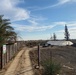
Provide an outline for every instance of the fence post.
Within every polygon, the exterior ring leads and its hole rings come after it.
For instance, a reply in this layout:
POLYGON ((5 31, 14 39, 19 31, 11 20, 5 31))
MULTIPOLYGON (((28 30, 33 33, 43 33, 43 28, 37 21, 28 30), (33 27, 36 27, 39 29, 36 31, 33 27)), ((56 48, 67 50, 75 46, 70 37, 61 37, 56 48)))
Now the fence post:
POLYGON ((1 45, 0 50, 0 69, 4 68, 3 67, 3 62, 2 64, 3 60, 3 50, 1 45))
POLYGON ((38 45, 38 66, 40 66, 40 45, 38 45))

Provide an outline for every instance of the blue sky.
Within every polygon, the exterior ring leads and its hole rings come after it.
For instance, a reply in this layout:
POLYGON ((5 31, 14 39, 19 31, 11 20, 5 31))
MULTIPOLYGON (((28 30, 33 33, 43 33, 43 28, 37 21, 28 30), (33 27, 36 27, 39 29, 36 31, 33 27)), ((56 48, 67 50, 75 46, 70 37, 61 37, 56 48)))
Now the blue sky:
POLYGON ((50 39, 50 38, 54 32, 55 34, 56 32, 57 38, 58 39, 63 39, 64 37, 64 29, 65 23, 68 27, 68 29, 70 34, 70 38, 72 39, 76 39, 76 34, 75 36, 76 32, 76 0, 0 0, 0 14, 5 16, 4 17, 4 18, 8 18, 10 19, 12 24, 10 25, 13 26, 15 30, 21 38, 17 38, 19 39, 28 40, 35 40, 46 39, 50 39))

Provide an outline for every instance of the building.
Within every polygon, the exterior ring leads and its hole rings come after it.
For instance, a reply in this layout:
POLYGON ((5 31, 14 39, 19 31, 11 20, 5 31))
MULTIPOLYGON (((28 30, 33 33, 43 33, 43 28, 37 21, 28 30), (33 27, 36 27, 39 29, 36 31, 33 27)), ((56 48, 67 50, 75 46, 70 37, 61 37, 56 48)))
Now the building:
POLYGON ((74 44, 70 41, 48 41, 47 44, 58 46, 69 46, 74 44))

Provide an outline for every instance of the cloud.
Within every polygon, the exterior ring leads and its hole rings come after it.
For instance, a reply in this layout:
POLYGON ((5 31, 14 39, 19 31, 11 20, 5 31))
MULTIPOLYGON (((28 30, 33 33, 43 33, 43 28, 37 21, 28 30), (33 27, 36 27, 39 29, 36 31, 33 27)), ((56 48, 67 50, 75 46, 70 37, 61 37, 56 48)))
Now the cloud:
POLYGON ((7 18, 11 19, 12 21, 23 20, 28 19, 30 16, 30 11, 27 10, 19 7, 17 5, 24 2, 22 1, 24 0, 1 0, 0 3, 0 15, 3 15, 7 18))
POLYGON ((62 5, 69 3, 73 3, 76 2, 76 0, 57 0, 57 3, 49 6, 43 7, 36 7, 38 8, 34 7, 35 8, 31 11, 42 10, 51 8, 62 5))
POLYGON ((58 0, 58 4, 64 4, 70 2, 75 0, 58 0))
POLYGON ((26 31, 30 32, 39 31, 44 31, 50 29, 51 29, 55 26, 49 25, 40 25, 42 26, 38 25, 22 25, 16 24, 12 24, 12 25, 15 29, 17 31, 26 31))
MULTIPOLYGON (((64 31, 65 27, 64 29, 65 25, 66 24, 67 24, 68 30, 70 34, 70 38, 73 39, 75 39, 76 37, 75 32, 76 34, 76 21, 72 21, 68 22, 62 21, 64 22, 60 21, 62 22, 53 22, 48 25, 46 24, 47 25, 43 25, 39 23, 37 25, 33 25, 31 22, 30 25, 26 25, 12 24, 12 25, 15 29, 17 32, 23 33, 24 31, 24 33, 29 32, 42 32, 46 31, 47 33, 47 30, 51 30, 49 32, 49 36, 50 34, 51 32, 51 34, 55 32, 57 36, 58 39, 64 39, 65 34, 64 36, 65 30, 64 31), (62 29, 59 28, 57 29, 55 29, 56 26, 56 28, 60 26, 63 26, 61 27, 62 29), (53 29, 54 29, 54 30, 53 31, 53 29)), ((45 33, 44 35, 46 36, 45 33)), ((50 36, 48 37, 50 38, 50 36)))
POLYGON ((45 22, 43 21, 47 20, 47 18, 40 16, 34 16, 34 15, 30 17, 27 21, 32 25, 37 25, 41 22, 45 22))
POLYGON ((39 21, 44 21, 48 19, 42 16, 38 16, 32 15, 31 18, 32 20, 39 21))
POLYGON ((38 23, 37 24, 36 20, 29 20, 27 21, 33 25, 37 25, 38 23))
POLYGON ((65 22, 61 22, 63 21, 59 22, 54 22, 54 24, 59 25, 65 25, 67 23, 65 22))
MULTIPOLYGON (((69 31, 72 31, 72 29, 75 30, 76 28, 76 22, 75 21, 67 22, 53 22, 48 25, 47 24, 45 25, 41 25, 43 24, 36 22, 38 21, 33 20, 29 20, 30 24, 29 25, 25 25, 13 24, 11 25, 16 29, 14 30, 21 31, 26 31, 30 32, 39 31, 43 31, 51 29, 55 27, 61 26, 65 26, 65 23, 68 27, 69 31)), ((60 33, 64 33, 64 28, 62 29, 57 30, 59 31, 54 31, 60 33)))
MULTIPOLYGON (((68 29, 70 36, 71 39, 75 39, 76 37, 75 32, 76 34, 76 21, 72 21, 70 22, 55 22, 55 24, 63 26, 65 26, 66 23, 68 28, 68 29)), ((57 32, 56 30, 56 33, 58 37, 59 38, 63 38, 64 39, 65 28, 61 29, 60 28, 57 32)))
POLYGON ((76 21, 70 21, 68 22, 62 21, 58 22, 53 22, 54 25, 58 26, 59 25, 63 26, 67 25, 69 28, 74 27, 76 27, 76 21))
MULTIPOLYGON (((70 39, 75 39, 76 37, 75 32, 76 34, 76 27, 71 27, 73 28, 68 28, 69 33, 70 35, 70 39)), ((57 30, 57 34, 58 38, 64 38, 65 34, 64 36, 65 30, 63 29, 58 31, 57 30)))

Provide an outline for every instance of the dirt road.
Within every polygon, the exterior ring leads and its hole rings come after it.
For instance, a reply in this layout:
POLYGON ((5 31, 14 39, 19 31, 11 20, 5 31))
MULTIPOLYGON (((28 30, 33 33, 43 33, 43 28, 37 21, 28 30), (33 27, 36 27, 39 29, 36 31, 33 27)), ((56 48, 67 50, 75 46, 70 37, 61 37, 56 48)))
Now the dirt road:
POLYGON ((29 56, 29 50, 30 52, 31 48, 26 48, 26 47, 22 49, 15 58, 10 66, 5 73, 5 75, 34 75, 33 69, 31 65, 30 57, 29 56))

